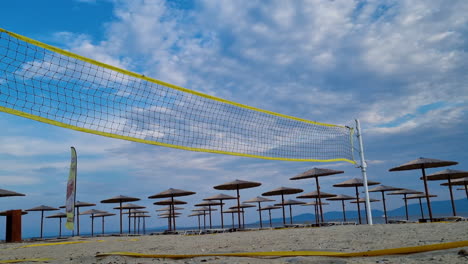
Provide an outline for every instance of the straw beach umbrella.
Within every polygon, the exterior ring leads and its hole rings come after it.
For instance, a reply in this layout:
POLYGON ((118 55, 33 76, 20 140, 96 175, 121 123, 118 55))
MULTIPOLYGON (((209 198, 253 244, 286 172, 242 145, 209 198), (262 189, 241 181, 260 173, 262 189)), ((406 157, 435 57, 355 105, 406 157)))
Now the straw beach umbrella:
POLYGON ((457 179, 468 177, 468 171, 464 171, 447 169, 446 170, 440 171, 426 176, 427 181, 447 180, 447 184, 449 188, 449 190, 451 201, 453 216, 456 216, 456 211, 452 187, 452 180, 457 179))
POLYGON ((101 203, 119 203, 119 207, 116 207, 120 209, 120 234, 122 234, 122 203, 125 202, 131 202, 138 201, 141 199, 134 197, 132 197, 120 195, 104 200, 102 200, 101 203))
MULTIPOLYGON (((410 195, 403 199, 409 200, 407 199, 419 199, 420 210, 422 219, 424 219, 424 213, 422 204, 422 200, 421 199, 426 197, 426 194, 422 193, 420 194, 416 194, 410 195)), ((437 195, 430 195, 430 197, 437 197, 437 195)))
POLYGON ((61 212, 59 213, 58 213, 48 216, 45 217, 48 218, 59 218, 59 237, 61 237, 62 225, 62 218, 66 218, 67 217, 65 213, 61 212))
POLYGON ((201 227, 200 216, 205 214, 202 212, 196 212, 198 213, 193 213, 187 216, 192 217, 197 216, 198 220, 198 230, 201 230, 201 227))
MULTIPOLYGON (((308 202, 301 205, 304 206, 311 206, 313 205, 314 207, 314 212, 316 225, 319 221, 319 215, 318 202, 316 201, 311 201, 313 202, 308 202)), ((327 205, 330 203, 322 202, 320 203, 323 205, 327 205)))
POLYGON ((237 180, 233 181, 219 185, 213 187, 214 189, 221 190, 235 190, 237 191, 237 195, 238 215, 238 227, 240 228, 241 219, 240 218, 240 197, 239 190, 242 189, 257 187, 261 185, 261 183, 248 181, 241 180, 235 179, 237 180))
POLYGON ((245 228, 245 213, 244 209, 247 208, 256 207, 255 205, 247 204, 244 203, 240 204, 240 206, 233 206, 228 209, 237 209, 238 211, 241 210, 242 214, 242 228, 245 228))
MULTIPOLYGON (((339 183, 332 186, 337 187, 354 187, 355 189, 356 197, 356 201, 359 201, 359 194, 358 187, 360 187, 364 186, 364 182, 362 179, 358 178, 355 178, 339 183)), ((358 212, 359 224, 362 224, 360 209, 360 203, 358 202, 356 202, 358 208, 358 212)), ((381 183, 379 182, 369 181, 368 179, 367 184, 368 186, 377 185, 381 183)))
MULTIPOLYGON (((464 186, 464 189, 457 189, 460 190, 465 190, 466 196, 468 200, 468 177, 465 177, 460 179, 454 180, 451 183, 452 187, 453 185, 458 186, 464 186)), ((443 183, 440 185, 444 186, 448 186, 448 183, 443 183)))
POLYGON ((31 211, 40 211, 41 213, 41 221, 40 238, 43 238, 43 225, 44 211, 55 211, 60 209, 48 206, 42 205, 40 206, 39 206, 25 210, 26 211, 30 212, 31 211))
POLYGON ((262 196, 274 196, 281 195, 281 201, 283 212, 282 210, 283 216, 283 223, 285 226, 286 222, 285 218, 284 199, 284 195, 296 194, 299 193, 303 192, 303 190, 298 188, 281 187, 264 193, 263 192, 262 196))
POLYGON ((224 204, 225 203, 214 201, 203 201, 203 202, 196 204, 195 205, 195 206, 200 207, 208 206, 209 210, 209 216, 210 230, 212 227, 212 221, 211 206, 216 206, 220 205, 222 209, 222 207, 224 204))
POLYGON ((215 211, 217 211, 217 209, 213 208, 203 207, 199 207, 201 208, 194 209, 191 211, 198 212, 203 212, 204 219, 203 217, 204 223, 204 229, 206 229, 206 212, 215 211))
MULTIPOLYGON (((77 201, 76 200, 74 207, 76 208, 77 226, 77 234, 79 237, 80 233, 80 208, 83 207, 87 207, 96 206, 96 204, 92 203, 77 201)), ((66 205, 62 205, 64 206, 60 206, 59 208, 66 208, 66 205)))
POLYGON ((96 214, 100 214, 109 213, 106 211, 94 209, 91 209, 81 213, 81 215, 91 215, 91 236, 94 236, 94 217, 92 217, 96 214))
POLYGON ((289 206, 290 218, 290 224, 293 224, 292 206, 293 205, 302 205, 307 203, 301 201, 289 199, 283 202, 278 204, 273 204, 276 206, 282 206, 287 205, 289 206))
POLYGON ((405 203, 406 219, 407 220, 409 220, 408 208, 407 199, 407 195, 412 194, 422 194, 424 193, 419 191, 408 189, 401 189, 401 190, 389 193, 388 195, 402 195, 404 196, 403 199, 405 203))
MULTIPOLYGON (((238 214, 239 213, 238 209, 229 209, 227 210, 226 210, 222 212, 223 214, 226 213, 231 213, 232 221, 232 229, 234 229, 235 228, 234 223, 234 214, 238 214)), ((241 213, 243 213, 242 211, 241 213)))
MULTIPOLYGON (((176 204, 177 205, 187 204, 187 202, 179 200, 172 198, 168 199, 162 200, 152 203, 155 205, 168 205, 172 208, 171 211, 175 212, 174 208, 176 204)), ((168 221, 169 231, 170 231, 173 229, 175 232, 175 227, 176 223, 174 218, 167 217, 168 221)))
POLYGON ((398 191, 404 189, 390 186, 381 185, 379 186, 378 186, 369 190, 369 192, 381 192, 381 193, 383 204, 384 213, 385 221, 386 225, 388 223, 387 212, 386 208, 385 195, 384 193, 390 191, 398 191))
POLYGON ((113 216, 117 214, 111 213, 105 212, 107 213, 103 213, 95 214, 91 216, 92 218, 101 217, 102 219, 101 218, 102 230, 102 235, 104 235, 104 229, 105 223, 104 218, 109 216, 113 216))
POLYGON ((25 196, 25 194, 19 193, 16 192, 3 189, 0 189, 0 197, 4 197, 19 196, 25 196))
POLYGON ((298 180, 302 179, 315 178, 316 187, 316 191, 318 195, 317 198, 320 210, 320 218, 322 222, 324 221, 323 214, 323 210, 321 202, 321 197, 322 199, 319 182, 318 178, 320 177, 327 176, 344 173, 344 171, 335 170, 323 168, 314 168, 310 170, 309 170, 291 178, 289 179, 292 180, 298 180))
POLYGON ((319 224, 321 218, 321 222, 325 221, 324 220, 324 218, 322 214, 323 212, 322 206, 321 200, 318 199, 320 195, 321 198, 329 198, 337 196, 334 194, 323 192, 319 193, 318 191, 314 191, 298 196, 297 197, 297 198, 302 199, 308 199, 310 198, 315 199, 316 205, 316 209, 322 210, 320 213, 320 211, 316 211, 315 213, 316 217, 316 224, 319 224))
POLYGON ((227 195, 225 194, 219 194, 203 199, 204 200, 209 201, 213 201, 214 200, 219 201, 220 209, 221 223, 221 227, 224 228, 223 210, 223 201, 226 200, 233 200, 237 199, 236 197, 227 195))
MULTIPOLYGON (((355 203, 359 204, 360 203, 364 203, 365 207, 366 217, 366 223, 369 223, 369 217, 368 219, 367 208, 366 199, 364 198, 360 198, 359 200, 351 201, 351 203, 355 203)), ((369 201, 372 202, 377 202, 381 200, 379 200, 370 198, 369 201)))
POLYGON ((344 201, 347 200, 355 200, 358 198, 346 195, 337 195, 337 196, 325 199, 331 201, 341 201, 342 205, 343 215, 343 221, 345 222, 347 221, 346 218, 345 204, 344 201))
MULTIPOLYGON (((11 210, 5 210, 7 211, 2 211, 0 212, 0 216, 7 216, 7 212, 11 210)), ((21 215, 25 215, 29 213, 28 212, 23 210, 21 210, 21 215)))
MULTIPOLYGON (((196 194, 196 192, 189 191, 178 189, 170 188, 164 191, 148 197, 150 199, 169 198, 174 201, 174 197, 190 196, 191 195, 196 194)), ((174 216, 172 220, 173 222, 173 226, 175 232, 176 229, 175 218, 175 214, 172 215, 174 216)), ((174 207, 174 203, 173 203, 169 205, 173 207, 174 207)), ((173 213, 175 212, 173 209, 173 213)))
POLYGON ((260 209, 258 209, 256 210, 263 211, 268 210, 269 214, 269 220, 270 228, 272 227, 272 223, 271 210, 281 209, 283 207, 269 205, 269 206, 264 207, 260 209))
POLYGON ((428 188, 426 174, 425 169, 429 168, 444 167, 458 164, 458 162, 452 161, 447 161, 435 159, 425 158, 421 158, 414 160, 396 167, 389 169, 390 172, 395 171, 413 170, 417 169, 421 169, 422 173, 422 176, 424 184, 426 199, 429 215, 430 221, 434 220, 433 219, 432 212, 430 201, 430 194, 428 188))
POLYGON ((258 196, 255 198, 253 198, 243 202, 246 203, 258 203, 258 208, 261 210, 258 210, 259 214, 260 224, 260 228, 262 228, 263 227, 262 222, 261 205, 262 202, 271 202, 276 201, 271 199, 270 199, 258 196))
POLYGON ((131 221, 130 214, 131 210, 136 209, 143 209, 147 207, 143 206, 142 206, 130 203, 126 203, 128 204, 124 204, 118 207, 114 207, 113 209, 118 209, 122 210, 123 209, 128 209, 127 214, 129 214, 128 219, 128 232, 130 235, 131 231, 131 221))

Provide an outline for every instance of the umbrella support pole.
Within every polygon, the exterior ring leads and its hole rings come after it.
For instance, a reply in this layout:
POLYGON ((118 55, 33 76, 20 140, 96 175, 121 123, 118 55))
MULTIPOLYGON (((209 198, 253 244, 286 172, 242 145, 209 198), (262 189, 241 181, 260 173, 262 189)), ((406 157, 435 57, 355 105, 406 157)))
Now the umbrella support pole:
POLYGON ((405 207, 406 219, 408 222, 409 218, 408 211, 408 207, 407 198, 406 200, 407 196, 406 194, 402 194, 404 195, 405 207))
POLYGON ((92 219, 91 228, 91 235, 93 238, 94 234, 94 214, 91 214, 91 221, 92 219))
POLYGON ((261 207, 261 202, 258 202, 259 210, 259 214, 260 224, 260 228, 264 227, 262 226, 262 222, 261 207))
POLYGON ((102 235, 104 235, 104 216, 103 216, 101 221, 102 221, 101 225, 102 223, 102 235))
POLYGON ((122 214, 123 216, 122 211, 122 201, 120 201, 119 204, 120 204, 119 209, 120 207, 120 232, 121 236, 123 232, 122 222, 123 222, 122 214))
POLYGON ((281 194, 282 200, 282 207, 283 221, 283 225, 286 225, 285 215, 284 200, 284 195, 283 193, 281 194))
POLYGON ((209 211, 209 215, 210 229, 212 229, 212 214, 211 211, 212 213, 211 206, 212 205, 208 205, 209 211))
POLYGON ((359 187, 355 186, 356 194, 356 205, 357 203, 358 212, 359 224, 362 224, 361 215, 360 209, 359 196, 358 188, 359 187))
POLYGON ((453 214, 453 216, 456 216, 456 211, 453 195, 452 186, 451 179, 452 178, 448 177, 448 183, 450 195, 452 208, 453 214))
POLYGON ((359 142, 360 154, 361 163, 360 166, 363 178, 364 184, 365 197, 366 209, 367 216, 369 225, 373 225, 371 208, 369 195, 366 170, 367 166, 364 155, 364 151, 362 137, 360 123, 358 119, 356 119, 357 137, 359 142))
POLYGON ((221 199, 220 201, 221 216, 221 228, 224 229, 224 225, 223 212, 223 203, 221 199))
POLYGON ((318 177, 315 177, 316 182, 316 186, 317 190, 318 198, 320 213, 320 219, 323 224, 324 221, 323 210, 321 200, 320 187, 318 179, 318 177))
POLYGON ((423 209, 422 202, 421 198, 419 198, 419 202, 421 215, 422 219, 424 219, 424 214, 423 209))
POLYGON ((346 219, 346 217, 345 204, 343 199, 342 202, 343 216, 344 222, 348 221, 346 219))
POLYGON ((270 228, 272 228, 272 221, 271 214, 271 210, 267 210, 269 211, 269 218, 270 228))
POLYGON ((241 227, 241 222, 240 207, 240 201, 239 186, 237 186, 237 197, 238 213, 238 226, 240 230, 241 227))
POLYGON ((62 220, 61 219, 63 218, 59 217, 59 223, 60 221, 59 230, 59 237, 61 237, 62 225, 62 220))
POLYGON ((234 229, 235 228, 234 223, 234 213, 231 213, 232 219, 232 228, 234 229))
POLYGON ((290 223, 292 226, 293 222, 292 209, 292 205, 289 205, 290 217, 290 223))
POLYGON ((432 223, 433 220, 432 211, 430 201, 429 194, 430 196, 428 188, 426 175, 424 167, 423 166, 422 170, 424 185, 425 189, 425 193, 427 205, 428 208, 429 218, 432 223))
POLYGON ((383 206, 385 219, 385 223, 388 224, 387 212, 386 209, 386 204, 384 191, 381 192, 382 196, 383 206))
POLYGON ((77 207, 77 236, 80 236, 80 223, 79 219, 80 219, 79 215, 80 215, 79 211, 79 207, 77 207))
POLYGON ((41 211, 41 227, 40 234, 40 238, 43 238, 43 221, 44 211, 41 211))

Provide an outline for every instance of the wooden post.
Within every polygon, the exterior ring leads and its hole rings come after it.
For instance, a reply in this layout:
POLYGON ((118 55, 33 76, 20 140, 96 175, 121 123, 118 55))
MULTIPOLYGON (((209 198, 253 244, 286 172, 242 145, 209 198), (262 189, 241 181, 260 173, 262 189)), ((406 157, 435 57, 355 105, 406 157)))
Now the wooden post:
POLYGON ((21 210, 11 210, 6 212, 6 237, 5 241, 8 242, 20 242, 22 241, 21 234, 21 226, 22 228, 21 220, 22 214, 21 210))

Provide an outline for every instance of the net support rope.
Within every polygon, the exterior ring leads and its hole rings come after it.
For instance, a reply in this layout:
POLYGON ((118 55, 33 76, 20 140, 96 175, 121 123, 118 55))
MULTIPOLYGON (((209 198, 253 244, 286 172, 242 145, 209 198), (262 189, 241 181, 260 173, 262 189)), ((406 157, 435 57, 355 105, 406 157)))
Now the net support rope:
POLYGON ((353 153, 353 128, 307 120, 248 106, 170 84, 84 57, 0 28, 0 111, 62 127, 103 136, 143 143, 188 150, 276 160, 325 162, 345 161, 355 164, 353 153))

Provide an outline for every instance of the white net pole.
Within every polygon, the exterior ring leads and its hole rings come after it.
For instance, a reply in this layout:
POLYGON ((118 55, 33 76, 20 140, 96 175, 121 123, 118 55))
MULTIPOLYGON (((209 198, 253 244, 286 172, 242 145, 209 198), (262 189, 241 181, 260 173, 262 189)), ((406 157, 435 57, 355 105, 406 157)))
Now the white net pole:
POLYGON ((366 161, 365 161, 363 144, 361 130, 360 123, 358 119, 356 119, 357 137, 359 142, 360 154, 360 158, 361 162, 360 166, 364 183, 365 195, 365 200, 367 213, 368 219, 367 217, 368 223, 369 225, 373 225, 371 209, 369 194, 368 188, 367 175, 366 171, 367 165, 366 161))

